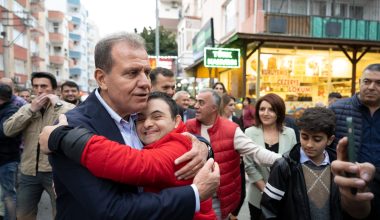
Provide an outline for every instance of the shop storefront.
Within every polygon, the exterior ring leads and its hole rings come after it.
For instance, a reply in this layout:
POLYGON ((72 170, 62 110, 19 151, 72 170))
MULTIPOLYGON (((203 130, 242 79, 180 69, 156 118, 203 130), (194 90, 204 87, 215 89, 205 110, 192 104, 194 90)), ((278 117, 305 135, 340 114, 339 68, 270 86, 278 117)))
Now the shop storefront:
POLYGON ((230 94, 236 97, 241 97, 245 96, 257 98, 268 93, 275 93, 279 95, 285 100, 288 112, 301 107, 305 108, 319 104, 327 105, 328 94, 332 92, 339 92, 345 97, 351 96, 353 91, 358 91, 358 82, 363 70, 367 65, 380 62, 380 42, 369 41, 335 40, 304 38, 265 36, 245 34, 241 35, 237 34, 223 44, 227 47, 236 47, 246 51, 246 56, 242 51, 241 67, 237 69, 229 69, 215 68, 211 71, 203 66, 201 62, 191 68, 195 78, 213 78, 224 83, 230 94))

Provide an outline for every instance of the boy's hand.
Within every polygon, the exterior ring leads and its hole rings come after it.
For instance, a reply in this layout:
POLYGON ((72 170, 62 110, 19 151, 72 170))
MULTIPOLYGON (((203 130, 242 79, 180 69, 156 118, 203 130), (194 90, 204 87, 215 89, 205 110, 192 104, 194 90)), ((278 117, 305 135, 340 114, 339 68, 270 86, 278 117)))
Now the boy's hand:
POLYGON ((192 149, 175 160, 175 164, 177 165, 184 162, 188 161, 186 165, 176 172, 175 171, 175 175, 179 180, 184 179, 189 179, 194 177, 197 173, 203 166, 205 164, 208 153, 208 149, 206 144, 200 141, 193 135, 189 133, 185 132, 186 133, 181 133, 191 138, 192 144, 192 149))

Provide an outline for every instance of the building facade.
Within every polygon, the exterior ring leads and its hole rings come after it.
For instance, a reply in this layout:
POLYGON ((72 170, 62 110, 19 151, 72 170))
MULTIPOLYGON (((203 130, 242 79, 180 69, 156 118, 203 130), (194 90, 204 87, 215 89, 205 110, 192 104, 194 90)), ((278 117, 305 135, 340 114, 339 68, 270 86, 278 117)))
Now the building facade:
POLYGON ((188 73, 198 79, 205 79, 208 86, 209 78, 223 82, 231 94, 238 97, 250 96, 256 98, 270 92, 276 93, 283 97, 287 104, 288 110, 303 107, 313 106, 319 102, 327 103, 327 97, 330 92, 340 92, 344 96, 351 96, 358 88, 358 80, 363 69, 369 64, 378 62, 380 43, 380 0, 362 1, 342 0, 338 1, 328 0, 315 1, 307 0, 235 0, 205 1, 198 1, 201 19, 201 28, 213 17, 214 37, 216 47, 240 48, 241 52, 241 67, 236 69, 222 68, 212 68, 211 72, 203 66, 203 58, 196 60, 186 69, 188 73))
POLYGON ((54 74, 59 82, 70 80, 76 81, 83 91, 89 91, 90 76, 89 72, 94 70, 94 65, 93 58, 88 58, 88 56, 93 56, 93 51, 95 43, 98 39, 97 31, 95 25, 88 25, 87 17, 87 12, 79 0, 0 0, 0 6, 1 20, 2 24, 0 27, 1 36, 0 41, 0 77, 6 76, 13 78, 16 83, 21 87, 30 87, 29 77, 32 71, 47 71, 54 74), (93 33, 90 37, 88 33, 93 33))

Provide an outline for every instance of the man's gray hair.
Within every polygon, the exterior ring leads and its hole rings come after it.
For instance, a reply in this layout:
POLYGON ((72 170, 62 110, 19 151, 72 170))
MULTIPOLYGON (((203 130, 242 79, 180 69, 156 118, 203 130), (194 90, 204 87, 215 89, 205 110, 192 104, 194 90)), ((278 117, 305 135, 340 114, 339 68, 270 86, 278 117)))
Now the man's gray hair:
POLYGON ((106 72, 108 73, 112 68, 113 62, 111 52, 114 44, 118 43, 119 42, 125 42, 133 49, 138 49, 142 48, 145 49, 145 41, 140 35, 133 33, 122 32, 118 32, 107 36, 102 39, 96 44, 95 49, 95 67, 101 69, 106 72))
POLYGON ((200 90, 199 94, 201 93, 210 92, 212 95, 214 103, 216 106, 218 110, 219 113, 219 109, 221 104, 221 98, 219 94, 214 90, 210 88, 206 88, 201 90, 200 90))
POLYGON ((188 95, 190 98, 190 94, 186 91, 181 90, 181 91, 176 92, 173 97, 173 101, 174 99, 175 101, 182 95, 188 95))

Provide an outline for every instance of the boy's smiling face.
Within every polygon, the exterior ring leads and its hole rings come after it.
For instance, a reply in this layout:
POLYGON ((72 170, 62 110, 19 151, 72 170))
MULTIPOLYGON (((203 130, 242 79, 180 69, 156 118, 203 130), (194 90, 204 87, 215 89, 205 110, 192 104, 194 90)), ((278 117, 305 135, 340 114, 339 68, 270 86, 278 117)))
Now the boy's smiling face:
POLYGON ((181 120, 181 118, 178 114, 173 120, 170 110, 169 105, 164 101, 160 99, 153 99, 148 101, 148 105, 147 108, 138 114, 138 118, 136 122, 136 127, 137 133, 142 143, 146 145, 157 141, 163 137, 177 127, 181 120))
POLYGON ((326 133, 320 132, 312 132, 306 131, 301 129, 300 134, 300 138, 301 146, 306 155, 311 159, 314 163, 319 165, 324 160, 324 156, 323 152, 327 146, 331 144, 334 139, 335 136, 333 135, 329 138, 326 133))

